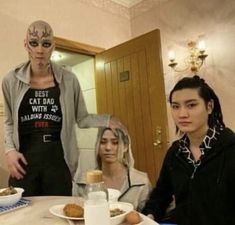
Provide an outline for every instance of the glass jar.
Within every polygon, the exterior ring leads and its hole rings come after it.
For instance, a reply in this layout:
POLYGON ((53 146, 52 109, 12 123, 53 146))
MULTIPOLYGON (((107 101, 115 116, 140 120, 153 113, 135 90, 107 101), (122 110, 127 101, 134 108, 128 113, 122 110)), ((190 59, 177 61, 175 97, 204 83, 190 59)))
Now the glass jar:
POLYGON ((110 215, 108 199, 108 192, 103 181, 102 171, 98 170, 87 171, 87 183, 85 189, 84 213, 85 225, 110 225, 110 215))

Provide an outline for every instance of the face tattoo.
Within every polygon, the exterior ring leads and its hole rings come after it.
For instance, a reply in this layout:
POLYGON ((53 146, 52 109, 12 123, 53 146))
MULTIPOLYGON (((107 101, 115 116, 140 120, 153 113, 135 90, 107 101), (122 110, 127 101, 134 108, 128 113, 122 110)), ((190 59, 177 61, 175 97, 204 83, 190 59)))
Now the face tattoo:
POLYGON ((25 41, 25 45, 28 52, 31 63, 40 67, 48 67, 49 65, 51 55, 54 48, 53 32, 50 26, 50 25, 43 21, 36 21, 30 25, 27 32, 27 36, 25 41))

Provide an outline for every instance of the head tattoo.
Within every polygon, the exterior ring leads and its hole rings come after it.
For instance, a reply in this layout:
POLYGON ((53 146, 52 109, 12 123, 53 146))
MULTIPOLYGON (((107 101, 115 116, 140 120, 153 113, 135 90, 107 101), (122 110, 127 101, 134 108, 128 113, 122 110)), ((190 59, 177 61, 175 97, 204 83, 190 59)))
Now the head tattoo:
POLYGON ((36 21, 31 24, 28 29, 28 36, 29 36, 37 38, 48 38, 53 37, 53 31, 50 25, 44 21, 39 21, 41 20, 37 21, 36 21))
POLYGON ((34 22, 28 27, 27 34, 25 42, 25 47, 26 45, 27 49, 31 62, 36 62, 37 60, 38 54, 40 54, 40 57, 43 58, 44 62, 43 61, 44 65, 48 67, 48 72, 52 71, 51 70, 50 65, 50 57, 54 48, 53 31, 51 27, 47 22, 39 20, 34 22), (39 49, 38 46, 42 46, 42 49, 39 49))
POLYGON ((45 27, 45 31, 42 32, 42 34, 43 32, 42 37, 46 37, 51 36, 51 31, 50 29, 48 33, 48 31, 46 25, 45 27))
POLYGON ((33 26, 33 30, 31 31, 29 27, 28 31, 29 35, 35 37, 39 37, 38 32, 35 27, 36 26, 33 26))

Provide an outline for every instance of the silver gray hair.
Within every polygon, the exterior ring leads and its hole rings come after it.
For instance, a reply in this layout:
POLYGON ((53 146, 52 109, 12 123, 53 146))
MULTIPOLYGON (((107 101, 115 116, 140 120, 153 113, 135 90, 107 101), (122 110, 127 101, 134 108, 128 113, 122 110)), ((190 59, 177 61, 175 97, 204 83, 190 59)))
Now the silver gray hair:
MULTIPOLYGON (((131 142, 130 137, 129 135, 125 135, 123 131, 117 128, 116 133, 117 134, 113 134, 118 138, 118 158, 119 162, 129 168, 134 167, 134 160, 131 148, 131 142), (126 152, 125 149, 125 148, 127 148, 126 152)), ((110 130, 113 132, 109 127, 105 127, 103 128, 99 128, 99 130, 97 136, 95 148, 96 160, 98 168, 101 169, 102 162, 101 161, 99 154, 100 143, 103 135, 106 130, 110 130)))

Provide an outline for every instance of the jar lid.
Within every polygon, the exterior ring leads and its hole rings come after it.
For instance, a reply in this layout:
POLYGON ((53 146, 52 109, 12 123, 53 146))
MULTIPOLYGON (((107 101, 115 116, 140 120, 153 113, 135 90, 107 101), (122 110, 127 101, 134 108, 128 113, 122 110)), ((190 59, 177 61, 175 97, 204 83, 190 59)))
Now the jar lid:
POLYGON ((98 183, 103 182, 103 174, 101 170, 89 170, 88 172, 87 170, 86 177, 86 182, 89 183, 98 183))

